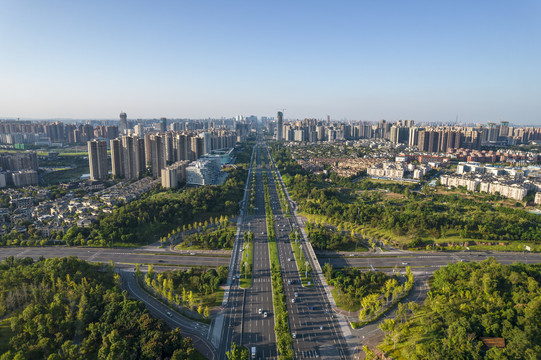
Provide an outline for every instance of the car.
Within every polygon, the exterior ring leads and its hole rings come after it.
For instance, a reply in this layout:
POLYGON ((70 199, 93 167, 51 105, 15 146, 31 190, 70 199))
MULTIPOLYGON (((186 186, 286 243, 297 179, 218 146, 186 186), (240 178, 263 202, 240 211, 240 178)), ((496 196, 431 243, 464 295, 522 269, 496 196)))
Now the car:
POLYGON ((261 235, 264 235, 264 232, 261 232, 261 235))
POLYGON ((323 326, 318 327, 321 329, 319 330, 323 330, 323 326))
POLYGON ((295 298, 292 298, 291 301, 293 303, 295 303, 295 298))
POLYGON ((310 306, 310 310, 315 310, 315 306, 310 306))
POLYGON ((298 297, 298 292, 295 292, 294 295, 296 297, 298 297))
POLYGON ((262 309, 259 309, 258 312, 260 314, 262 314, 262 309))
POLYGON ((267 312, 263 312, 265 313, 263 314, 264 318, 267 318, 268 316, 267 312))
POLYGON ((288 258, 288 261, 291 261, 291 258, 288 258))
POLYGON ((402 265, 409 265, 409 263, 407 262, 402 262, 402 265))
POLYGON ((296 333, 294 331, 292 334, 293 339, 297 338, 296 337, 296 333))
POLYGON ((167 314, 170 318, 171 317, 173 316, 171 312, 168 311, 167 314))
POLYGON ((191 252, 190 255, 196 255, 196 253, 195 252, 191 252))
POLYGON ((288 280, 288 285, 291 285, 292 284, 292 280, 288 280))

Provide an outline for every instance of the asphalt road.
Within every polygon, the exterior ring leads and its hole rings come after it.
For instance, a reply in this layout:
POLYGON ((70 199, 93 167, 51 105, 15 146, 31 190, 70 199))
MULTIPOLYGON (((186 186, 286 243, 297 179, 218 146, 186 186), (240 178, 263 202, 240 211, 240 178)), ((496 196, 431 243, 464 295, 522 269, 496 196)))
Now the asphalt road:
MULTIPOLYGON (((261 163, 254 161, 256 176, 256 190, 254 206, 255 206, 254 214, 247 214, 247 202, 244 203, 241 217, 240 234, 246 231, 254 232, 252 287, 245 289, 239 288, 239 279, 232 280, 220 344, 220 359, 225 359, 225 353, 230 347, 232 342, 243 345, 249 349, 256 347, 256 359, 277 359, 276 344, 276 339, 274 331, 274 314, 272 302, 272 288, 270 272, 270 264, 265 212, 265 204, 261 163), (263 316, 266 311, 267 317, 263 316)), ((243 254, 239 251, 242 247, 237 244, 235 248, 237 255, 234 262, 232 275, 241 275, 240 264, 243 254)), ((258 145, 256 152, 256 159, 259 159, 260 149, 258 145)), ((237 241, 242 245, 242 234, 237 241)), ((247 188, 249 192, 252 186, 248 184, 247 188)), ((252 180, 250 175, 248 180, 252 180)))
POLYGON ((359 267, 368 269, 372 266, 377 270, 385 271, 395 268, 402 270, 407 266, 411 267, 415 270, 431 273, 441 267, 453 263, 462 261, 469 262, 476 262, 484 260, 489 257, 493 257, 499 262, 503 264, 512 264, 516 262, 525 263, 541 263, 541 254, 537 253, 514 253, 492 252, 447 252, 443 253, 409 252, 404 251, 396 254, 390 254, 382 253, 370 256, 366 253, 355 253, 355 256, 337 257, 319 257, 320 264, 330 263, 334 268, 349 267, 359 267))
MULTIPOLYGON (((316 276, 313 280, 313 286, 309 287, 302 286, 289 236, 292 231, 299 230, 298 225, 293 217, 289 218, 285 217, 282 211, 271 167, 269 165, 267 172, 271 205, 274 217, 276 239, 284 283, 284 289, 286 296, 291 335, 295 334, 293 345, 296 358, 301 359, 321 357, 325 359, 349 359, 349 352, 339 324, 325 293, 316 276)), ((312 265, 312 259, 307 253, 305 257, 312 265)), ((277 171, 273 165, 272 170, 277 171)), ((304 246, 302 239, 300 244, 304 246)))
POLYGON ((116 266, 123 267, 131 267, 135 264, 152 264, 160 266, 207 266, 216 267, 222 265, 229 266, 229 257, 213 257, 206 255, 185 255, 160 251, 141 249, 105 248, 90 248, 59 246, 53 247, 19 247, 13 248, 11 247, 1 248, 0 255, 0 260, 10 256, 21 257, 30 257, 37 259, 42 256, 46 258, 55 257, 77 256, 78 258, 92 262, 100 262, 107 263, 112 260, 116 266))

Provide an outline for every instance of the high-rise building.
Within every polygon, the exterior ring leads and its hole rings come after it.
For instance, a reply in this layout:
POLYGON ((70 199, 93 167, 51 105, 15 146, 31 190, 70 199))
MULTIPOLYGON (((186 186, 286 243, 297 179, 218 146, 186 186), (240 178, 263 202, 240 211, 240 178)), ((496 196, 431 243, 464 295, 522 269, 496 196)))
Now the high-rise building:
POLYGON ((189 154, 188 147, 189 139, 188 135, 184 134, 177 134, 174 139, 174 141, 173 146, 176 152, 175 159, 175 161, 188 160, 189 160, 189 154))
POLYGON ((277 121, 276 136, 276 140, 282 140, 283 138, 283 113, 279 111, 277 114, 277 121))
POLYGON ((123 152, 122 143, 120 139, 114 139, 110 141, 111 156, 112 170, 112 174, 115 178, 119 178, 124 175, 123 164, 123 152))
POLYGON ((203 138, 196 136, 192 137, 191 138, 191 159, 189 160, 196 160, 200 158, 204 153, 204 142, 203 138))
POLYGON ((93 180, 99 180, 106 179, 108 175, 107 152, 107 142, 104 140, 99 140, 95 139, 88 142, 88 153, 90 172, 90 178, 93 180))
POLYGON ((159 129, 160 132, 165 132, 167 129, 167 119, 165 117, 161 117, 163 118, 160 118, 159 129))
POLYGON ((137 179, 146 168, 145 153, 145 144, 144 139, 134 136, 124 136, 119 139, 115 139, 111 144, 111 153, 113 173, 116 177, 115 172, 119 172, 121 176, 127 179, 137 179), (116 149, 117 143, 120 143, 120 151, 118 154, 116 149), (115 166, 120 160, 120 164, 115 170, 115 166))
POLYGON ((120 120, 119 133, 122 135, 126 134, 127 130, 128 130, 127 115, 126 113, 122 112, 120 114, 120 120))
POLYGON ((161 175, 161 171, 165 166, 165 149, 163 137, 160 135, 150 134, 151 165, 152 173, 155 178, 159 177, 161 175))

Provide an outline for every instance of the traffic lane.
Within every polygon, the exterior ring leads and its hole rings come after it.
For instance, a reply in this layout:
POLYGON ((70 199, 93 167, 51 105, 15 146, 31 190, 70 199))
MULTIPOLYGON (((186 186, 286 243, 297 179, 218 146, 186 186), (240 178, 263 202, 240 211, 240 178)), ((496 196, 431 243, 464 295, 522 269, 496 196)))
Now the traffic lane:
MULTIPOLYGON (((336 357, 342 358, 346 356, 343 351, 343 343, 341 334, 341 330, 333 318, 330 304, 327 303, 326 295, 319 285, 314 282, 314 287, 299 289, 299 298, 296 298, 297 308, 305 310, 299 311, 299 321, 300 333, 299 340, 295 341, 298 345, 298 351, 303 356, 310 356, 310 352, 316 352, 327 358, 336 357), (315 335, 319 342, 323 341, 322 345, 315 346, 311 341, 315 335), (303 316, 309 315, 309 320, 302 321, 303 316), (313 321, 314 317, 320 321, 313 321), (301 341, 306 339, 306 342, 301 341)), ((283 235, 281 238, 286 250, 291 248, 290 242, 288 236, 283 235)), ((291 270, 298 276, 298 271, 294 262, 289 262, 291 270)))
POLYGON ((468 254, 460 253, 456 254, 418 255, 419 256, 390 257, 378 256, 368 257, 318 257, 321 267, 326 263, 330 263, 334 268, 349 267, 361 267, 370 268, 372 265, 377 271, 377 267, 392 268, 396 267, 403 268, 407 266, 416 267, 423 267, 427 269, 426 271, 434 271, 429 268, 436 268, 448 265, 450 263, 454 263, 462 261, 473 262, 482 261, 489 257, 493 257, 499 262, 503 264, 512 264, 516 262, 533 264, 537 263, 541 263, 541 254, 507 254, 503 253, 479 254, 468 254))
MULTIPOLYGON (((336 346, 341 347, 341 333, 337 332, 330 315, 326 308, 322 307, 318 310, 321 304, 321 299, 324 295, 315 288, 304 288, 301 284, 296 262, 287 260, 286 257, 293 260, 294 256, 288 234, 277 231, 277 241, 279 252, 279 256, 284 276, 284 285, 288 310, 290 316, 291 332, 297 336, 293 342, 295 352, 298 357, 313 357, 320 354, 326 358, 342 358, 346 355, 336 346), (299 292, 299 297, 295 297, 295 292, 299 292), (290 285, 287 280, 294 280, 290 285), (323 310, 327 311, 326 317, 323 310), (305 294, 300 296, 301 292, 305 294)), ((286 220, 281 214, 281 210, 277 210, 277 226, 286 220)))
POLYGON ((13 256, 19 258, 30 257, 37 261, 41 257, 50 258, 75 256, 82 260, 86 260, 90 262, 101 262, 106 263, 112 260, 115 264, 120 263, 132 264, 177 265, 198 266, 196 265, 213 266, 229 266, 230 257, 216 257, 192 255, 158 255, 152 252, 146 253, 140 251, 132 252, 121 249, 87 248, 59 247, 47 247, 25 248, 16 247, 18 248, 2 248, 0 255, 0 260, 13 256))

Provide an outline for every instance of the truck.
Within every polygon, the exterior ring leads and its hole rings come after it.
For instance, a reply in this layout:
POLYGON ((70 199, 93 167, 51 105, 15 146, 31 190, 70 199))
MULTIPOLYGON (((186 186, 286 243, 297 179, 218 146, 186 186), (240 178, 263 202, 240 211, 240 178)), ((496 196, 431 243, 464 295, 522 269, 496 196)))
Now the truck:
POLYGON ((256 347, 251 347, 251 358, 254 359, 256 358, 256 347))

